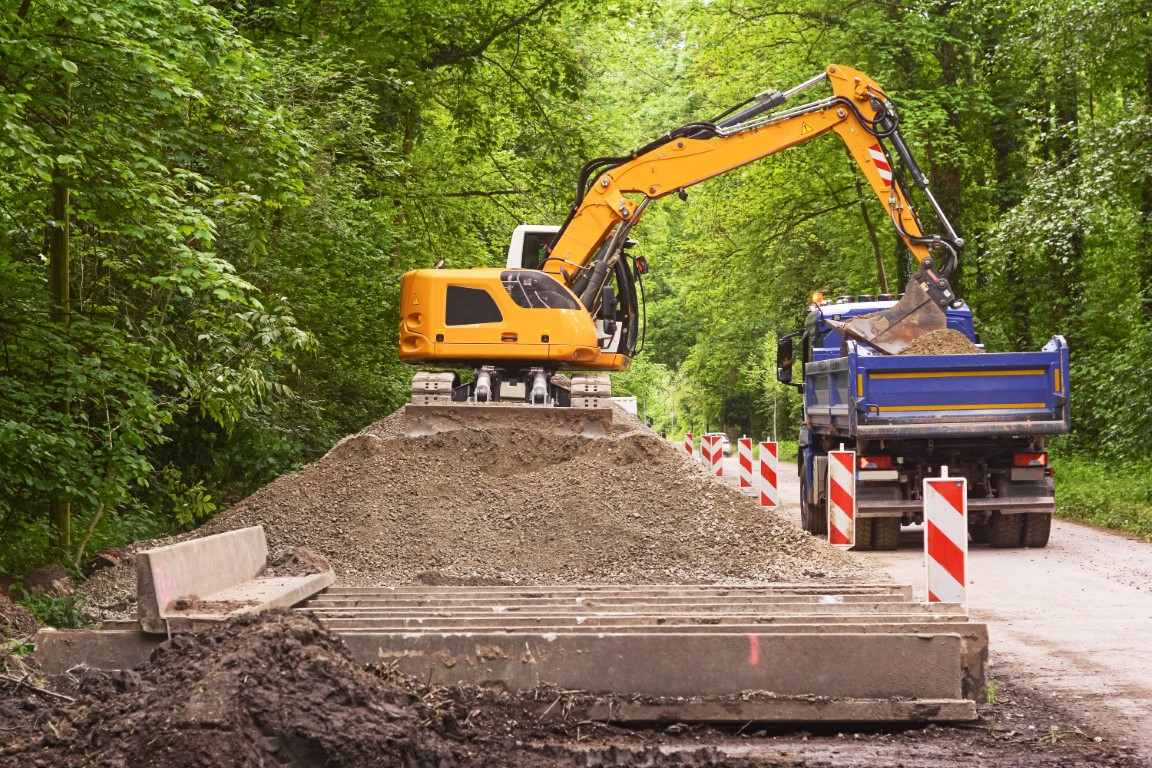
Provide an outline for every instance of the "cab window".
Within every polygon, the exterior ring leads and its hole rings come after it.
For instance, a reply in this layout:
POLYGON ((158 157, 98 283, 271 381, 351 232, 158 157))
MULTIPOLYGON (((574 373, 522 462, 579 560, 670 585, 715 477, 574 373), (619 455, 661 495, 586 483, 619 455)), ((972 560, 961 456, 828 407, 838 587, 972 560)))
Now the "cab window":
POLYGON ((450 285, 447 288, 447 299, 445 313, 445 325, 453 326, 502 322, 502 315, 494 299, 484 289, 450 285))
POLYGON ((554 279, 545 273, 527 270, 522 271, 508 270, 501 273, 501 280, 508 294, 517 305, 524 308, 578 309, 579 305, 570 292, 566 290, 554 279))

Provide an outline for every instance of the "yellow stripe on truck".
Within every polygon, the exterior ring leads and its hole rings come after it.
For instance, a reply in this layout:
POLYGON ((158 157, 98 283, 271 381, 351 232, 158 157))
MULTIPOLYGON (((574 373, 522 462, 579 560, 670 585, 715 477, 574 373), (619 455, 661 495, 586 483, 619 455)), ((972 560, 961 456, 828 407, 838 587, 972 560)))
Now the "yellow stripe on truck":
POLYGON ((1030 369, 1029 370, 997 371, 947 372, 903 373, 869 373, 870 378, 883 379, 943 378, 999 376, 1025 376, 1042 375, 1046 374, 1046 369, 1030 369))
POLYGON ((922 411, 945 410, 955 411, 964 410, 985 410, 1008 409, 1016 410, 1025 409, 1043 409, 1047 407, 1045 403, 1011 403, 1005 404, 929 405, 883 406, 876 407, 881 412, 904 411, 922 411))

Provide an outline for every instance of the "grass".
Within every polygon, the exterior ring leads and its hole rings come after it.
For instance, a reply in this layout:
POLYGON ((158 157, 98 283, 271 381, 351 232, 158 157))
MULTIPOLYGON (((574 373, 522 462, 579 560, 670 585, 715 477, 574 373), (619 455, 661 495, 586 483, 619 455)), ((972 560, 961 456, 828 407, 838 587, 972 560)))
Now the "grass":
POLYGON ((1053 466, 1055 474, 1057 514, 1062 517, 1132 534, 1146 540, 1152 540, 1152 461, 1127 462, 1109 461, 1078 456, 1060 456, 1053 459, 1053 466))

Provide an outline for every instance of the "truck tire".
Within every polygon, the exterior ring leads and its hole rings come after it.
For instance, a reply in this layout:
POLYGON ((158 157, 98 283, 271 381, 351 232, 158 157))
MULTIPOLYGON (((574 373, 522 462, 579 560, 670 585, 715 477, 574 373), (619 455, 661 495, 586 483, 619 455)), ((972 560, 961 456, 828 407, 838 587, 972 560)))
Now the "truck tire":
POLYGON ((855 522, 855 534, 856 542, 852 551, 892 551, 898 548, 900 536, 900 518, 883 518, 858 518, 855 522))
POLYGON ((800 491, 801 521, 803 529, 814 536, 827 538, 827 515, 826 508, 822 505, 808 503, 808 491, 805 479, 802 474, 800 481, 800 491))
POLYGON ((857 518, 854 523, 855 527, 855 543, 851 551, 871 551, 873 548, 873 535, 875 518, 857 518))
POLYGON ((1019 516, 1025 518, 1023 524, 1022 545, 1027 548, 1043 548, 1047 545, 1050 534, 1052 518, 1051 513, 1027 513, 1019 516))
POLYGON ((876 551, 895 551, 899 546, 901 531, 901 518, 897 517, 873 518, 872 535, 872 549, 876 551))
POLYGON ((1011 548, 1021 546, 1024 518, 1025 514, 1005 514, 997 510, 990 513, 987 527, 988 533, 988 543, 993 548, 1011 548))

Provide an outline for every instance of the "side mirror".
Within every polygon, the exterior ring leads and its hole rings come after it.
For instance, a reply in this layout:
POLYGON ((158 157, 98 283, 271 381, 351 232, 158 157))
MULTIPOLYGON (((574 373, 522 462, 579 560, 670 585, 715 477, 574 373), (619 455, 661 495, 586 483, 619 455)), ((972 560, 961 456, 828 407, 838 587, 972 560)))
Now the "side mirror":
POLYGON ((614 321, 616 318, 616 293, 613 285, 605 285, 601 292, 601 300, 598 316, 602 320, 614 321))
POLYGON ((792 334, 778 339, 777 352, 777 378, 779 382, 786 384, 791 384, 794 348, 792 334))
POLYGON ((794 387, 801 392, 805 391, 803 382, 793 384, 794 351, 794 340, 804 332, 799 331, 779 338, 777 348, 777 378, 779 382, 794 387))

